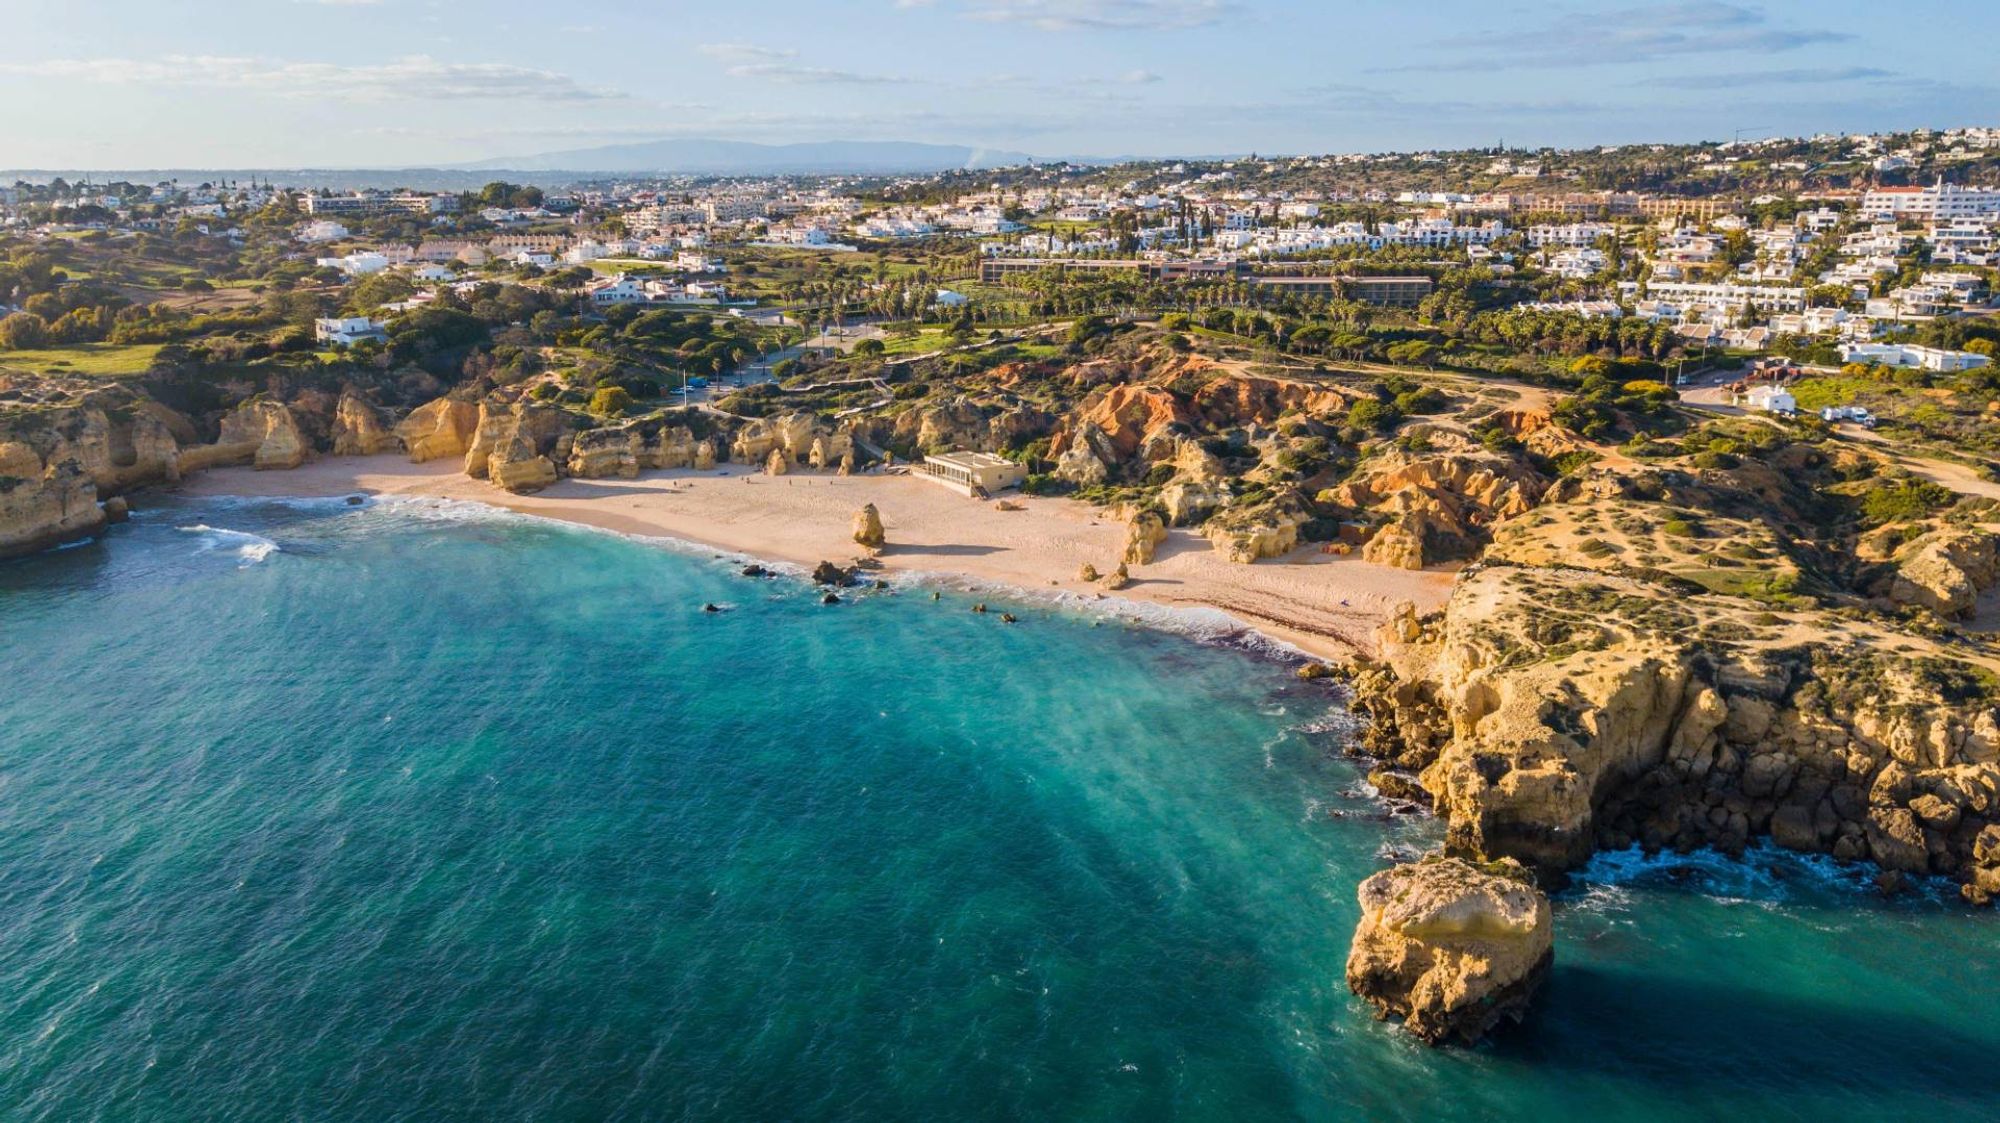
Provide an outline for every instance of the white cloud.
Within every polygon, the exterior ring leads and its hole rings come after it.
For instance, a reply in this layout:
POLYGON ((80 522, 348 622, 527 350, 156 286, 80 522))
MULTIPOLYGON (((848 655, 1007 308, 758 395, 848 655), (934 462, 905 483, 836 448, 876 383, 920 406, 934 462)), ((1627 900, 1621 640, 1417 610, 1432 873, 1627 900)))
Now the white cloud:
POLYGON ((383 64, 357 66, 233 56, 167 55, 148 59, 108 58, 54 59, 0 65, 0 74, 103 84, 245 89, 278 96, 335 98, 359 101, 406 100, 519 100, 578 101, 618 99, 624 94, 587 87, 560 73, 503 64, 447 63, 424 56, 411 56, 383 64))
POLYGON ((795 58, 798 53, 794 50, 772 48, 748 43, 733 42, 729 43, 707 43, 698 45, 696 49, 699 53, 725 61, 744 62, 759 60, 777 60, 795 58))
POLYGON ((1240 6, 1232 0, 976 0, 965 11, 972 18, 993 22, 1018 22, 1045 31, 1099 30, 1139 31, 1188 29, 1213 25, 1238 12, 1240 6))
POLYGON ((1627 64, 1726 53, 1769 54, 1853 39, 1851 35, 1822 28, 1775 26, 1761 10, 1719 0, 1684 0, 1586 14, 1557 12, 1545 25, 1476 34, 1443 41, 1441 47, 1469 51, 1465 57, 1397 66, 1385 70, 1412 72, 1500 70, 1529 67, 1627 64))
POLYGON ((698 52, 726 63, 724 73, 732 77, 754 79, 791 84, 865 85, 907 84, 914 80, 909 78, 806 65, 796 61, 798 51, 738 42, 701 44, 696 48, 698 52))

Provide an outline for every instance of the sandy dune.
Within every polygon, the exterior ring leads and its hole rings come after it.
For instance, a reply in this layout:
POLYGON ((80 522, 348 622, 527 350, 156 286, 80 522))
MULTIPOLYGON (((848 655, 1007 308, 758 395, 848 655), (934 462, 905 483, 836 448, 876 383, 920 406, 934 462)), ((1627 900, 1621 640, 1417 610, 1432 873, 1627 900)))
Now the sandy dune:
POLYGON ((921 479, 898 475, 835 476, 803 473, 772 478, 735 464, 713 472, 653 471, 635 480, 564 480, 536 496, 514 496, 463 475, 455 460, 411 465, 398 455, 323 459, 291 471, 259 472, 244 468, 207 471, 181 485, 192 495, 333 496, 354 493, 467 500, 625 533, 678 538, 756 557, 807 565, 826 559, 845 563, 860 552, 850 539, 851 517, 861 505, 873 501, 883 517, 889 545, 880 557, 886 570, 951 575, 970 581, 1085 597, 1114 596, 1173 607, 1218 609, 1248 627, 1317 655, 1338 656, 1372 648, 1372 632, 1399 600, 1410 599, 1426 610, 1442 604, 1451 582, 1449 573, 1403 571, 1307 550, 1248 566, 1230 563, 1194 534, 1176 529, 1153 564, 1134 568, 1132 585, 1114 594, 1076 579, 1083 562, 1108 572, 1118 563, 1125 527, 1084 503, 1055 499, 1020 499, 1026 510, 1002 511, 921 479))

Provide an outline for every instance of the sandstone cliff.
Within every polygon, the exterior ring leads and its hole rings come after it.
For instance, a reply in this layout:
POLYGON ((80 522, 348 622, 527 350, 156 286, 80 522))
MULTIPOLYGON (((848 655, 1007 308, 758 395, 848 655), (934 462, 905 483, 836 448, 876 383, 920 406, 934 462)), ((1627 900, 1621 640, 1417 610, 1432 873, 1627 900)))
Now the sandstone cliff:
POLYGON ((1493 523, 1525 513, 1539 501, 1547 483, 1516 460, 1479 452, 1462 451, 1428 454, 1393 451, 1370 461, 1362 472, 1330 492, 1327 501, 1373 516, 1381 525, 1363 547, 1364 559, 1411 570, 1441 561, 1471 557, 1484 544, 1493 523))
POLYGON ((1352 943, 1346 970, 1347 985, 1376 1008, 1379 1018, 1400 1017, 1406 1029, 1432 1046, 1451 1040, 1473 1044, 1504 1019, 1520 1020, 1553 959, 1553 928, 1550 904, 1518 864, 1503 861, 1479 867, 1458 859, 1433 857, 1380 872, 1361 883, 1357 893, 1363 914, 1352 943))
POLYGON ((142 485, 179 479, 180 443, 179 433, 194 437, 188 420, 126 387, 98 388, 45 379, 7 380, 5 387, 15 399, 0 411, 0 557, 24 554, 94 535, 106 522, 98 502, 142 485))
POLYGON ((416 408, 395 427, 395 433, 402 441, 412 463, 421 463, 437 459, 465 457, 479 425, 480 409, 478 403, 446 397, 436 399, 416 408))
POLYGON ((480 403, 478 422, 463 465, 467 476, 486 479, 505 490, 520 492, 539 490, 558 479, 557 463, 567 463, 575 433, 574 417, 564 410, 523 401, 509 402, 494 396, 480 403))
POLYGON ((1383 661, 1356 674, 1357 704, 1374 722, 1365 739, 1370 751, 1419 781, 1448 823, 1448 846, 1460 855, 1514 857, 1548 870, 1573 868, 1598 847, 1717 847, 1734 852, 1761 835, 1789 848, 1873 861, 1890 870, 1970 877, 1981 830, 2000 819, 2000 731, 1992 670, 1935 641, 1889 630, 1883 622, 1806 607, 1778 613, 1737 596, 1701 593, 1647 575, 1571 568, 1488 564, 1463 574, 1442 614, 1423 622, 1406 612, 1384 630, 1383 661))
POLYGON ((291 408, 279 401, 262 397, 249 399, 222 417, 216 442, 182 450, 178 459, 178 472, 185 473, 218 466, 252 465, 260 470, 295 468, 306 460, 312 450, 291 408))

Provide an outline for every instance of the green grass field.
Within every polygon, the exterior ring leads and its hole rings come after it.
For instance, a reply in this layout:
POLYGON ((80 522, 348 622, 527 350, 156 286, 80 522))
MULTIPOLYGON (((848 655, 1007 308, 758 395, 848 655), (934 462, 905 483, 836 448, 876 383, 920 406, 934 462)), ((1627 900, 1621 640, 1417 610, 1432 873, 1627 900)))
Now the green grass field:
POLYGON ((47 349, 0 351, 0 366, 29 371, 115 377, 142 374, 149 368, 161 348, 161 344, 139 344, 121 345, 98 343, 47 349))

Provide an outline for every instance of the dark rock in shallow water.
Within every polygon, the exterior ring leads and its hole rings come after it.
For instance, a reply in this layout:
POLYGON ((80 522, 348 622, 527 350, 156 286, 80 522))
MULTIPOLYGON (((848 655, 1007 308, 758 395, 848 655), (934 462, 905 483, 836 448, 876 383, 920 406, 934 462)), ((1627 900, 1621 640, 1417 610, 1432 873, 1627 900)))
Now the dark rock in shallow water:
POLYGON ((347 506, 362 506, 365 502, 365 497, 357 495, 351 495, 346 497, 345 502, 347 506))
POLYGON ((702 611, 706 613, 718 613, 722 611, 720 607, 713 603, 705 603, 703 607, 702 611))
POLYGON ((740 572, 742 576, 755 578, 768 576, 771 572, 762 565, 753 563, 743 567, 740 572))
POLYGON ((1385 768, 1377 768, 1369 773, 1368 780, 1383 797, 1392 800, 1428 805, 1431 801, 1430 795, 1421 785, 1414 774, 1385 768))
POLYGON ((840 603, 841 598, 836 593, 829 591, 822 596, 821 601, 822 605, 830 605, 840 603))
POLYGON ((811 577, 816 584, 840 586, 849 584, 853 578, 853 571, 839 566, 829 561, 821 561, 812 572, 811 577))

